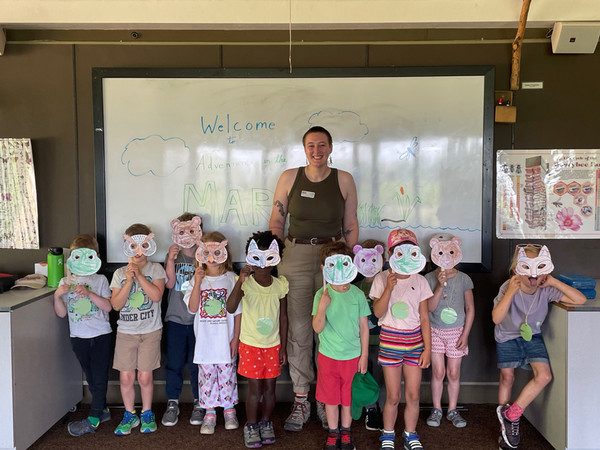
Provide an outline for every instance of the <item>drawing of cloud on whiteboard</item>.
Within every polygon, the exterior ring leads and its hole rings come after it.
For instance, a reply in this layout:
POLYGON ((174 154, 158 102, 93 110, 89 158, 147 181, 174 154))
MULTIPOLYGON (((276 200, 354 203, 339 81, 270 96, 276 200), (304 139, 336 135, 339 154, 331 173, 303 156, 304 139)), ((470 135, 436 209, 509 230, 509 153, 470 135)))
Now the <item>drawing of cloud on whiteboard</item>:
POLYGON ((151 135, 146 137, 133 139, 126 145, 121 157, 121 163, 126 166, 130 174, 134 176, 142 176, 147 174, 151 174, 158 177, 166 177, 172 174, 181 167, 187 164, 190 156, 190 149, 183 139, 176 137, 164 138, 159 135, 151 135))
POLYGON ((311 126, 321 126, 327 129, 332 135, 334 142, 356 142, 362 140, 369 132, 368 126, 362 122, 360 116, 356 113, 352 111, 334 110, 324 110, 313 114, 309 117, 308 122, 311 126))

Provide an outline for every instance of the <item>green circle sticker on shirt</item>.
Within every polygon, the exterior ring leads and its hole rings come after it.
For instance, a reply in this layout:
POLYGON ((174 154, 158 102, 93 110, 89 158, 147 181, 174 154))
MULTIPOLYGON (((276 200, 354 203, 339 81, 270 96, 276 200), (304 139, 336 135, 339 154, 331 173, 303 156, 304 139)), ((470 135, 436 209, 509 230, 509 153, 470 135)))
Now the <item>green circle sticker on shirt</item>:
POLYGON ((447 324, 452 324, 456 322, 457 318, 457 311, 450 307, 446 307, 441 311, 440 316, 442 321, 447 324))
POLYGON ((222 304, 219 300, 213 299, 207 301, 204 305, 204 309, 206 313, 210 316, 216 316, 220 314, 222 310, 223 309, 222 304))
POLYGON ((409 309, 410 311, 408 304, 405 302, 401 301, 394 304, 391 309, 394 317, 401 320, 407 318, 409 314, 409 309))
POLYGON ((520 333, 522 337, 525 341, 531 341, 532 337, 532 331, 531 327, 527 323, 523 323, 520 327, 520 333))
POLYGON ((268 317, 266 318, 261 318, 257 321, 256 326, 257 332, 263 335, 267 335, 271 333, 274 327, 273 321, 269 318, 268 317))
POLYGON ((75 302, 74 307, 75 313, 81 316, 87 315, 91 310, 91 302, 89 298, 85 297, 79 299, 75 302))
POLYGON ((190 283, 189 281, 185 281, 181 286, 180 289, 180 293, 181 291, 184 295, 189 287, 190 283))
POLYGON ((139 308, 144 302, 144 296, 143 292, 138 291, 130 295, 128 300, 129 302, 129 306, 133 308, 139 308))

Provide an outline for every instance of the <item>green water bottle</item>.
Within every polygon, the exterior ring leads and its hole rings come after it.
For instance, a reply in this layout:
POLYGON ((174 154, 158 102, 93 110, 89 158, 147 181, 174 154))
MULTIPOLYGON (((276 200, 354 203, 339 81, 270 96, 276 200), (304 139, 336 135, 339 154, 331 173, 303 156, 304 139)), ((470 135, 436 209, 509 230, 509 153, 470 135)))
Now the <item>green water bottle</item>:
POLYGON ((59 283, 61 279, 64 275, 64 260, 63 249, 59 247, 54 247, 49 249, 47 257, 47 262, 48 278, 47 283, 48 287, 58 287, 59 283))

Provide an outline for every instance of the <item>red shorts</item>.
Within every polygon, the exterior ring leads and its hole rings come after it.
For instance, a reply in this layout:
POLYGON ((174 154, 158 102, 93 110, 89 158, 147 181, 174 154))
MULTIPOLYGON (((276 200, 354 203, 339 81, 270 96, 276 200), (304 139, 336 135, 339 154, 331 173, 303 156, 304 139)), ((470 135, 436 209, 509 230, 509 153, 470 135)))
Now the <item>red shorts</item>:
POLYGON ((350 360, 336 360, 319 353, 317 359, 318 364, 316 394, 316 399, 321 402, 327 405, 334 405, 351 406, 352 400, 352 381, 354 376, 358 370, 358 357, 350 360))
POLYGON ((240 342, 239 347, 239 356, 238 373, 246 378, 257 379, 264 379, 275 378, 279 376, 281 372, 281 368, 279 362, 280 345, 268 348, 260 348, 248 345, 240 342))

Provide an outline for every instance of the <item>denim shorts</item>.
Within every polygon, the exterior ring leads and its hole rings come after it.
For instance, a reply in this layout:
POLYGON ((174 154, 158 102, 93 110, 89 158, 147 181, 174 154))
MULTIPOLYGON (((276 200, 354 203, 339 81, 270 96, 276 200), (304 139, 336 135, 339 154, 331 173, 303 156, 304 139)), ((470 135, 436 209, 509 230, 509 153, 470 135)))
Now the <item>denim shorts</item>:
POLYGON ((543 338, 541 333, 533 335, 531 341, 526 341, 521 337, 516 338, 505 342, 496 342, 498 362, 498 368, 515 368, 520 367, 527 370, 531 370, 530 362, 541 362, 549 365, 549 358, 543 338))

